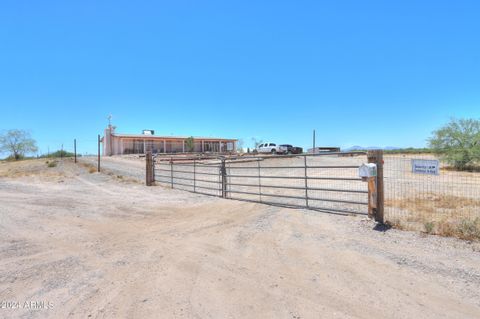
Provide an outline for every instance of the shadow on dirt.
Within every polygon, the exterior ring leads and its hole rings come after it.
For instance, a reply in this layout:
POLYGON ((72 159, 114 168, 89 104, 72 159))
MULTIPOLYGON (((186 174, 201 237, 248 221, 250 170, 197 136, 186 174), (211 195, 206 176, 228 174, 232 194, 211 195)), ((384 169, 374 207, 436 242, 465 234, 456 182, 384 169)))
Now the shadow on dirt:
POLYGON ((373 229, 373 230, 381 232, 385 232, 391 229, 392 227, 391 225, 385 224, 377 223, 373 229))

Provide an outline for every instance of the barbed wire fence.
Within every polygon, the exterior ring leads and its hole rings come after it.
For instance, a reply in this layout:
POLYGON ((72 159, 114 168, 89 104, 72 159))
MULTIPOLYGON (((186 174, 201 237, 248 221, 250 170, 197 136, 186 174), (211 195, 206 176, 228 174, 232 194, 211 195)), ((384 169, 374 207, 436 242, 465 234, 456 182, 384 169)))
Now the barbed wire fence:
POLYGON ((54 153, 54 152, 63 150, 63 151, 71 153, 75 153, 75 139, 76 141, 76 152, 77 156, 97 156, 97 137, 95 136, 92 138, 80 138, 50 140, 46 141, 41 141, 42 146, 38 148, 37 152, 31 155, 38 157, 47 156, 54 153))

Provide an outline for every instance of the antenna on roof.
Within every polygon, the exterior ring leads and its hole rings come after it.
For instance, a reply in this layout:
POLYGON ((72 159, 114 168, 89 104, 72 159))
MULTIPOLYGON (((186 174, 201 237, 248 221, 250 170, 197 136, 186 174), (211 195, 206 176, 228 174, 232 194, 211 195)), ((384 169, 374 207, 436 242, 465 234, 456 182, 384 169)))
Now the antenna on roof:
POLYGON ((108 121, 109 125, 108 123, 109 127, 111 127, 111 122, 112 116, 110 113, 107 117, 108 121))

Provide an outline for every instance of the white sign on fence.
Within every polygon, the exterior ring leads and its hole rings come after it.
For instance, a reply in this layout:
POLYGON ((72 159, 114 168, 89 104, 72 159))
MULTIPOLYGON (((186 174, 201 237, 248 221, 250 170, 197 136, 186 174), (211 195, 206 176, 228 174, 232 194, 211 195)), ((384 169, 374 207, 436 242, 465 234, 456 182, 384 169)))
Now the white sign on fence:
POLYGON ((437 160, 414 159, 412 159, 412 160, 412 173, 423 174, 435 175, 439 175, 439 161, 437 160))

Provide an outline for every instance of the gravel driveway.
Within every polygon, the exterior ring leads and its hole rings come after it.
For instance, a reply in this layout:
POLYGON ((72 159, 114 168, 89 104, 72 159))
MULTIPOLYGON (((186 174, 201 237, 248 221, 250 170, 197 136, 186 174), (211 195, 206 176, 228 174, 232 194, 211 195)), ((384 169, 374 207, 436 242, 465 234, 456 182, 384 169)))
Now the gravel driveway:
MULTIPOLYGON (((0 318, 325 318, 478 318, 480 313, 480 248, 478 244, 405 231, 374 229, 375 225, 362 217, 347 217, 247 203, 194 194, 161 187, 147 187, 140 183, 114 174, 89 173, 87 168, 67 160, 50 169, 42 159, 16 163, 0 163, 0 288, 0 318), (25 308, 25 302, 43 303, 44 307, 33 309, 25 308)), ((105 167, 120 168, 124 164, 104 161, 105 167)))

